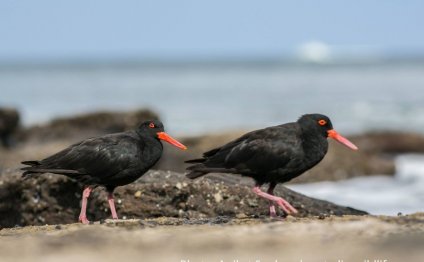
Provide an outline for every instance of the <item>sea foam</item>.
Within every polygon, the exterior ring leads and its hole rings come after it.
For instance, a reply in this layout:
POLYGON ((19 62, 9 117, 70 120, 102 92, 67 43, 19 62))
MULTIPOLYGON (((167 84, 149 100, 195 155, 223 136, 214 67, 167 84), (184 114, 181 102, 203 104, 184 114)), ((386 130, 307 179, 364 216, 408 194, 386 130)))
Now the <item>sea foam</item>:
POLYGON ((396 174, 392 176, 374 175, 376 176, 359 177, 347 180, 332 182, 322 182, 303 184, 289 185, 288 187, 296 191, 304 194, 310 196, 359 209, 364 210, 372 214, 383 215, 395 215, 400 212, 406 214, 424 211, 424 155, 402 155, 396 158, 396 174))

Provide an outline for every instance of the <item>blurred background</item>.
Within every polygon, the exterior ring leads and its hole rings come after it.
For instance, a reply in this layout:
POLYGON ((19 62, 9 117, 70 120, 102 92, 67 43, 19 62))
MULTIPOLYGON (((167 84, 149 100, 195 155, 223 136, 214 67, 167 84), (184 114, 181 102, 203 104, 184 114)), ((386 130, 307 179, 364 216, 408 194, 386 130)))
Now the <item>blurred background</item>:
POLYGON ((374 141, 365 135, 371 132, 392 132, 393 136, 371 136, 388 146, 412 133, 417 140, 409 141, 410 147, 391 151, 376 149, 381 158, 393 160, 394 167, 389 176, 377 176, 384 172, 373 169, 371 177, 350 178, 341 182, 316 182, 312 184, 296 184, 291 187, 303 193, 376 213, 392 214, 422 210, 424 201, 424 164, 419 145, 424 129, 424 36, 422 32, 424 3, 418 0, 402 1, 248 1, 244 0, 224 1, 81 1, 7 1, 0 2, 0 107, 17 109, 20 117, 20 128, 27 131, 24 136, 15 138, 13 144, 19 145, 34 127, 48 125, 49 135, 54 131, 49 124, 54 119, 71 117, 97 111, 133 111, 146 107, 163 120, 169 133, 182 137, 250 130, 295 120, 304 113, 323 113, 331 117, 335 128, 343 134, 361 138, 365 147, 374 141))

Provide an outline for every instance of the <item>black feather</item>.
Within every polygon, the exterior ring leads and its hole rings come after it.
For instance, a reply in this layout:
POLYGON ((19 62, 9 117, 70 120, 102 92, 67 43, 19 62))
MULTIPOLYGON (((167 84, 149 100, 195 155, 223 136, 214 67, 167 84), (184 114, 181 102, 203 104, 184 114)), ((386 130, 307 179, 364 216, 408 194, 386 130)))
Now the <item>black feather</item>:
POLYGON ((185 163, 202 163, 207 159, 201 158, 199 159, 186 160, 185 163))
POLYGON ((22 161, 24 162, 20 162, 25 165, 35 166, 40 165, 40 162, 38 161, 22 161))

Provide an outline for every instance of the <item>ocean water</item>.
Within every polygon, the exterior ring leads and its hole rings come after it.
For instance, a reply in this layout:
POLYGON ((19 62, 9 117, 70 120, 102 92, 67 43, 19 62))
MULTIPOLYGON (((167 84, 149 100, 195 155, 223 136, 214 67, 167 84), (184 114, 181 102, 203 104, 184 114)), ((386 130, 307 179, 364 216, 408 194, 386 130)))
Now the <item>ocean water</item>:
POLYGON ((0 105, 17 106, 21 111, 26 125, 48 121, 54 117, 70 115, 102 109, 115 110, 125 110, 143 107, 149 107, 159 112, 163 119, 168 130, 178 135, 188 135, 234 129, 253 129, 295 120, 304 113, 320 112, 329 115, 338 130, 350 134, 375 129, 411 130, 424 132, 424 63, 394 63, 383 63, 347 65, 311 65, 263 63, 231 64, 221 63, 205 64, 132 65, 86 66, 0 67, 0 105))
POLYGON ((398 213, 407 214, 418 212, 424 212, 424 155, 403 155, 396 158, 396 167, 397 169, 395 177, 385 176, 359 177, 347 180, 335 182, 322 182, 293 185, 289 185, 288 187, 303 194, 321 199, 367 211, 372 214, 385 215, 397 215, 398 213))

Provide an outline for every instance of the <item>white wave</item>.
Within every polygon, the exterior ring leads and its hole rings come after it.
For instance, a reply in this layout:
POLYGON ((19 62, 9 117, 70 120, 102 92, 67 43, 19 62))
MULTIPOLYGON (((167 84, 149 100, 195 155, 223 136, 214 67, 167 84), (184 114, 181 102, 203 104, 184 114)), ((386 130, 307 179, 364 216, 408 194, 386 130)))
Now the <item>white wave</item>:
POLYGON ((406 214, 424 211, 424 155, 401 155, 396 160, 396 175, 392 177, 379 175, 367 177, 360 177, 342 181, 334 182, 323 182, 293 185, 287 186, 296 191, 304 194, 310 196, 359 209, 364 210, 372 214, 385 215, 395 215, 399 212, 406 214))
POLYGON ((326 44, 322 42, 318 41, 312 41, 302 44, 299 48, 298 53, 301 59, 310 62, 327 62, 330 58, 331 51, 329 46, 326 44))

